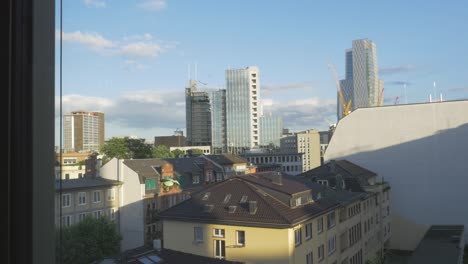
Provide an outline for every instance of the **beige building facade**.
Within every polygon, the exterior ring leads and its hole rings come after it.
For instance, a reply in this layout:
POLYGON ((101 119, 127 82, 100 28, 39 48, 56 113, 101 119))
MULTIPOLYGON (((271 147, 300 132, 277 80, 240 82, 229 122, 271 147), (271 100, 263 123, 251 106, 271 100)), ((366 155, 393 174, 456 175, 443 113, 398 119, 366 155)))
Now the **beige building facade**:
POLYGON ((321 165, 321 148, 319 131, 311 129, 305 131, 296 133, 293 135, 287 136, 280 139, 280 148, 282 152, 303 153, 302 166, 302 172, 308 171, 321 165))

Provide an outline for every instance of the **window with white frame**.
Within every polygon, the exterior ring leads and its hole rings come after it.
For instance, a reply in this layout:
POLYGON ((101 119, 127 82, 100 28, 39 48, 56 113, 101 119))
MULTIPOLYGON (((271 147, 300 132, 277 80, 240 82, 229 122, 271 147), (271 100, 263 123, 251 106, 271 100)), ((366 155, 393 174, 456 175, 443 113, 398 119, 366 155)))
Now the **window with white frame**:
POLYGON ((62 194, 62 207, 70 207, 71 205, 71 194, 69 193, 65 194, 62 194))
POLYGON ((68 227, 72 225, 72 216, 70 215, 64 215, 66 216, 62 216, 62 226, 64 227, 68 227))
POLYGON ((329 255, 333 253, 334 251, 335 253, 336 247, 336 235, 334 236, 330 239, 328 241, 328 253, 329 255))
POLYGON ((200 179, 199 176, 200 175, 193 175, 192 179, 192 183, 194 184, 198 184, 200 179))
POLYGON ((86 192, 79 192, 78 195, 78 205, 85 205, 86 203, 86 192))
POLYGON ((323 219, 321 216, 318 220, 317 218, 317 232, 319 233, 323 232, 323 219))
POLYGON ((111 208, 110 211, 110 220, 115 220, 116 218, 116 208, 111 208))
POLYGON ((203 242, 203 228, 201 227, 194 227, 194 241, 198 243, 203 242))
POLYGON ((299 229, 295 229, 295 244, 296 246, 300 245, 302 241, 302 236, 301 238, 302 233, 301 232, 301 228, 297 228, 299 229))
POLYGON ((306 264, 313 264, 313 254, 314 253, 310 252, 306 255, 306 264))
POLYGON ((236 231, 236 239, 237 245, 244 246, 245 246, 245 231, 241 231, 240 230, 236 231))
POLYGON ((296 206, 300 206, 302 203, 302 199, 303 198, 299 197, 295 199, 295 204, 296 206))
POLYGON ((327 228, 330 229, 335 226, 336 223, 335 218, 335 212, 333 212, 327 215, 327 228))
POLYGON ((324 258, 324 246, 323 244, 319 246, 318 249, 318 257, 319 261, 323 260, 324 258))
POLYGON ((305 225, 305 236, 306 240, 308 240, 312 238, 312 223, 309 223, 305 225))
POLYGON ((100 211, 102 210, 96 210, 98 211, 94 211, 93 214, 94 218, 98 218, 101 217, 102 212, 100 211))
POLYGON ((78 216, 78 220, 79 222, 83 221, 86 217, 86 213, 80 213, 78 216))
POLYGON ((115 189, 108 189, 107 192, 107 201, 114 201, 115 199, 115 189))
POLYGON ((213 229, 213 236, 218 237, 225 237, 225 230, 223 229, 213 229))
POLYGON ((101 201, 101 191, 94 191, 93 194, 93 202, 96 203, 100 203, 101 201))

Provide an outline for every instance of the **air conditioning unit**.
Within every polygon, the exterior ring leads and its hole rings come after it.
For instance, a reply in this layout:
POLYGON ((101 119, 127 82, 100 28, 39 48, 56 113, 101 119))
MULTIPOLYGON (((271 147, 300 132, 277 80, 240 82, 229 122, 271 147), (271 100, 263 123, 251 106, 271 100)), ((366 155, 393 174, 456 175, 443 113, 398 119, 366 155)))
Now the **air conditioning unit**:
POLYGON ((160 239, 156 239, 154 240, 153 241, 153 248, 158 251, 161 251, 161 241, 160 239))

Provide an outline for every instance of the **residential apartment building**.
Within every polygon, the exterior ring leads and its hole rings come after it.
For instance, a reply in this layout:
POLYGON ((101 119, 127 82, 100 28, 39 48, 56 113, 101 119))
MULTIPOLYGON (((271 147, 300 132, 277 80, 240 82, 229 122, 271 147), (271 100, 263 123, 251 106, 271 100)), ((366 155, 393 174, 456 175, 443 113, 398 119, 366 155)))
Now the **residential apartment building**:
POLYGON ((221 154, 227 152, 227 131, 226 103, 226 89, 218 89, 218 90, 211 92, 211 116, 212 124, 212 146, 213 154, 221 154))
POLYGON ((245 152, 240 155, 250 163, 259 168, 260 169, 256 171, 267 171, 267 168, 270 168, 273 172, 277 167, 282 172, 286 174, 293 175, 297 175, 303 172, 302 166, 303 166, 302 158, 303 160, 303 153, 297 153, 275 152, 255 152, 245 152))
MULTIPOLYGON (((340 83, 345 102, 352 100, 351 112, 352 111, 358 108, 379 106, 383 100, 383 96, 384 82, 379 79, 379 75, 376 46, 371 40, 365 39, 361 39, 357 40, 353 40, 351 49, 346 50, 345 54, 346 64, 346 70, 345 79, 340 81, 340 83)), ((337 96, 337 105, 338 121, 342 118, 343 109, 338 95, 337 96)))
POLYGON ((290 153, 303 153, 302 164, 302 168, 303 172, 304 172, 317 167, 321 165, 321 151, 320 136, 317 130, 310 129, 302 132, 298 132, 288 136, 282 137, 280 140, 280 148, 281 152, 290 153))
POLYGON ((101 177, 111 180, 120 181, 123 183, 120 189, 120 232, 123 238, 121 245, 121 250, 123 251, 140 247, 152 243, 154 239, 161 239, 162 234, 161 231, 162 227, 161 223, 158 219, 158 213, 163 210, 173 206, 189 197, 180 187, 180 184, 175 177, 172 164, 162 159, 127 159, 119 160, 114 158, 101 167, 100 172, 101 177))
POLYGON ((259 116, 260 118, 259 105, 260 88, 259 71, 254 65, 243 69, 228 69, 225 71, 226 91, 226 105, 227 109, 226 113, 227 125, 227 140, 228 152, 236 154, 251 149, 258 148, 260 144, 259 116))
POLYGON ((354 214, 360 214, 362 232, 363 246, 364 252, 372 252, 376 250, 381 250, 389 248, 389 241, 391 237, 391 219, 390 196, 390 185, 386 182, 381 182, 377 181, 377 174, 371 171, 346 160, 332 160, 326 164, 304 173, 299 176, 337 190, 345 190, 355 193, 367 193, 367 198, 361 202, 355 212, 345 212, 345 217, 354 214))
POLYGON ((227 177, 229 177, 233 175, 241 175, 250 173, 250 168, 247 163, 247 160, 239 156, 227 153, 223 154, 211 155, 205 155, 205 157, 217 164, 221 166, 222 166, 223 170, 227 177))
POLYGON ((64 115, 63 119, 64 139, 64 148, 65 152, 84 152, 99 151, 101 146, 104 144, 104 113, 100 112, 76 111, 64 115))
POLYGON ((185 90, 186 106, 186 121, 187 141, 187 145, 192 146, 211 146, 212 139, 211 130, 211 110, 209 93, 197 90, 197 80, 190 80, 188 86, 185 90))
POLYGON ((120 191, 123 182, 100 178, 79 178, 81 179, 59 180, 55 180, 55 225, 64 227, 73 225, 78 223, 88 216, 95 217, 106 217, 115 222, 119 226, 120 217, 119 214, 121 195, 120 191))
POLYGON ((55 156, 56 160, 56 165, 76 165, 81 162, 83 162, 93 153, 85 152, 61 152, 63 153, 56 152, 55 156))
POLYGON ((366 247, 365 242, 368 236, 379 231, 380 225, 370 223, 369 232, 363 214, 371 215, 375 206, 370 204, 375 200, 373 195, 365 192, 353 192, 342 189, 335 189, 304 179, 302 180, 275 172, 268 172, 234 177, 193 194, 190 199, 161 213, 164 225, 164 248, 185 253, 246 263, 293 263, 297 264, 326 263, 355 264, 371 259, 381 252, 383 245, 378 243, 366 247))
POLYGON ((55 166, 55 178, 56 180, 60 179, 65 180, 75 179, 79 179, 83 178, 86 172, 85 170, 85 166, 83 165, 68 165, 66 166, 55 166))

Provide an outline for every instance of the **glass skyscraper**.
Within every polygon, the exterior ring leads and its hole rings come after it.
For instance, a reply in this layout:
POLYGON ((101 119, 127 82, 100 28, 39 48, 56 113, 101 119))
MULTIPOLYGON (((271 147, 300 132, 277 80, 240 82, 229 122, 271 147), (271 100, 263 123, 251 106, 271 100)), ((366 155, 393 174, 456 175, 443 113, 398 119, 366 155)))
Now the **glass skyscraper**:
MULTIPOLYGON (((345 79, 340 81, 340 83, 345 102, 352 100, 351 110, 363 107, 371 107, 380 106, 382 100, 384 84, 382 80, 379 79, 378 72, 378 65, 376 47, 375 43, 367 39, 361 39, 359 40, 353 40, 351 49, 346 50, 345 54, 346 62, 346 72, 345 79)), ((343 112, 340 100, 338 99, 338 120, 342 118, 342 112, 343 112)))
POLYGON ((280 148, 280 139, 282 135, 283 130, 282 117, 272 116, 271 113, 269 115, 265 115, 261 116, 259 121, 260 127, 260 148, 280 148))
POLYGON ((260 88, 258 67, 252 66, 242 69, 229 69, 225 71, 226 91, 226 103, 227 109, 226 113, 227 121, 227 139, 228 151, 234 153, 241 153, 246 150, 258 148, 260 143, 259 122, 259 116, 258 101, 260 88))
POLYGON ((216 154, 227 153, 226 121, 226 89, 219 89, 219 90, 211 92, 211 112, 212 134, 212 153, 216 154))

